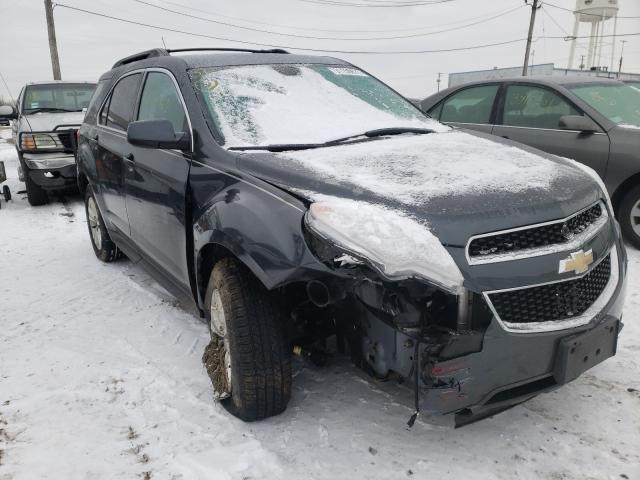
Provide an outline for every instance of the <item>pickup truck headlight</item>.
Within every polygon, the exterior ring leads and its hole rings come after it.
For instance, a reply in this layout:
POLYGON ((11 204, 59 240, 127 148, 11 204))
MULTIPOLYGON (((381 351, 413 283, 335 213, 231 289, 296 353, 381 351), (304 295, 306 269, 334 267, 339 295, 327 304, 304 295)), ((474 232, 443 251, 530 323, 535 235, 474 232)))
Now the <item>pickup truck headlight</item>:
POLYGON ((420 277, 453 294, 459 294, 463 289, 463 276, 452 258, 437 238, 426 226, 403 214, 385 207, 364 202, 330 197, 324 197, 312 204, 305 217, 306 225, 312 232, 333 243, 345 251, 365 260, 383 275, 392 279, 399 278, 420 277))
POLYGON ((23 133, 21 136, 20 147, 22 151, 32 152, 35 151, 49 151, 64 150, 64 146, 61 142, 57 134, 37 133, 23 133))

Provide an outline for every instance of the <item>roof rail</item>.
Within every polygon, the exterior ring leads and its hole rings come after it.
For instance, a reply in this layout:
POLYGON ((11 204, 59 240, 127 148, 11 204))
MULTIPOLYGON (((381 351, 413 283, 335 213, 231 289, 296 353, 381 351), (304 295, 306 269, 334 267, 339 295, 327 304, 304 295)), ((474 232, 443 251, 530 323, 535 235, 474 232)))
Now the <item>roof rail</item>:
POLYGON ((150 58, 164 56, 168 56, 169 54, 167 50, 159 48, 156 48, 141 52, 124 58, 116 62, 112 67, 112 69, 134 62, 150 58))
POLYGON ((237 52, 260 53, 288 54, 289 52, 283 49, 276 48, 272 49, 256 49, 234 48, 208 48, 192 48, 170 49, 166 50, 167 53, 181 52, 204 51, 222 51, 237 52))

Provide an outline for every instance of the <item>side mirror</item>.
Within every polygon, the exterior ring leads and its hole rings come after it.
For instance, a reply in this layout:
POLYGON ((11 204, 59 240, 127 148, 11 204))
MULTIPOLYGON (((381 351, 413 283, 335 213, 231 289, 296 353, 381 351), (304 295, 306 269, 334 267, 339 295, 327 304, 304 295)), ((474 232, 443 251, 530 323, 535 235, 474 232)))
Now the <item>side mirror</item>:
POLYGON ((13 106, 7 105, 3 105, 1 106, 0 107, 0 118, 12 119, 16 119, 17 118, 17 114, 13 106))
POLYGON ((148 120, 131 122, 128 126, 127 133, 127 139, 131 144, 141 146, 160 149, 169 149, 190 150, 191 142, 189 133, 183 132, 175 133, 172 123, 167 120, 148 120))
POLYGON ((569 130, 578 131, 586 133, 592 133, 600 130, 600 127, 592 120, 588 116, 574 115, 567 115, 560 117, 559 126, 562 129, 569 130))

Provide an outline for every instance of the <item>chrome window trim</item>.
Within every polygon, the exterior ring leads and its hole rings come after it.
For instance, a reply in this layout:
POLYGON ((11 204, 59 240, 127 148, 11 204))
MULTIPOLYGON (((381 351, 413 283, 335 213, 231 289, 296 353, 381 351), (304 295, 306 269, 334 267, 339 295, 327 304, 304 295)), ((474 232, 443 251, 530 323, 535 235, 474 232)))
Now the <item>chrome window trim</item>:
POLYGON ((469 265, 480 265, 492 263, 497 263, 547 255, 578 248, 590 240, 608 223, 609 213, 603 201, 599 201, 565 218, 551 221, 476 235, 471 236, 467 242, 465 249, 465 257, 469 265), (469 249, 472 242, 476 239, 497 236, 503 234, 519 231, 538 228, 555 224, 564 223, 599 204, 603 214, 598 220, 584 231, 576 236, 566 243, 540 247, 531 248, 511 253, 503 253, 478 257, 471 257, 469 254, 469 249))
MULTIPOLYGON (((508 128, 527 129, 531 130, 550 131, 554 132, 577 133, 584 133, 578 130, 560 129, 553 129, 537 127, 519 126, 511 125, 497 124, 493 127, 508 128)), ((608 135, 604 132, 591 132, 590 135, 608 135)), ((590 118, 592 117, 587 117, 590 118)))
POLYGON ((531 333, 548 332, 574 328, 588 324, 610 300, 614 293, 619 281, 619 265, 617 249, 615 244, 604 256, 585 273, 565 279, 513 288, 481 292, 485 301, 501 328, 508 332, 515 333, 531 333), (561 320, 552 320, 545 322, 513 323, 501 319, 490 298, 491 294, 503 293, 578 280, 589 274, 606 259, 610 254, 611 269, 610 278, 601 294, 583 314, 572 318, 561 320))

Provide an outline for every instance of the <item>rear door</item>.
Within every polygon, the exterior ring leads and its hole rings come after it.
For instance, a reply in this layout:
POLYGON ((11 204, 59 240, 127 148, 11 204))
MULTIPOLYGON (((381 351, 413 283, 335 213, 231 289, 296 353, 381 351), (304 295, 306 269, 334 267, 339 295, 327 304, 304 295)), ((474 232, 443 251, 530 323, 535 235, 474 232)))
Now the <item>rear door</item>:
MULTIPOLYGON (((127 164, 126 185, 126 203, 132 238, 141 251, 154 266, 159 267, 176 283, 189 288, 189 276, 187 266, 186 225, 186 202, 185 198, 192 153, 179 151, 135 146, 127 143, 125 155, 127 164)), ((176 132, 191 132, 190 124, 183 99, 176 82, 171 73, 165 70, 155 69, 146 73, 138 107, 137 120, 167 120, 171 122, 176 132)))
POLYGON ((489 84, 467 87, 457 91, 442 101, 428 112, 433 118, 449 125, 475 130, 491 134, 495 115, 495 106, 500 88, 500 83, 489 84))
POLYGON ((493 130, 493 134, 529 145, 549 153, 573 159, 590 166, 604 177, 609 156, 610 143, 608 135, 602 130, 594 133, 587 133, 562 129, 559 125, 560 118, 564 115, 585 115, 585 113, 559 92, 546 86, 522 83, 506 85, 498 109, 497 124, 493 130))
POLYGON ((105 209, 103 213, 108 221, 119 230, 128 236, 130 232, 125 200, 125 161, 123 156, 129 153, 127 146, 126 135, 128 124, 132 121, 136 102, 142 78, 142 73, 133 73, 122 78, 117 82, 110 95, 105 102, 99 114, 97 133, 91 141, 97 145, 96 168, 96 176, 105 209))

